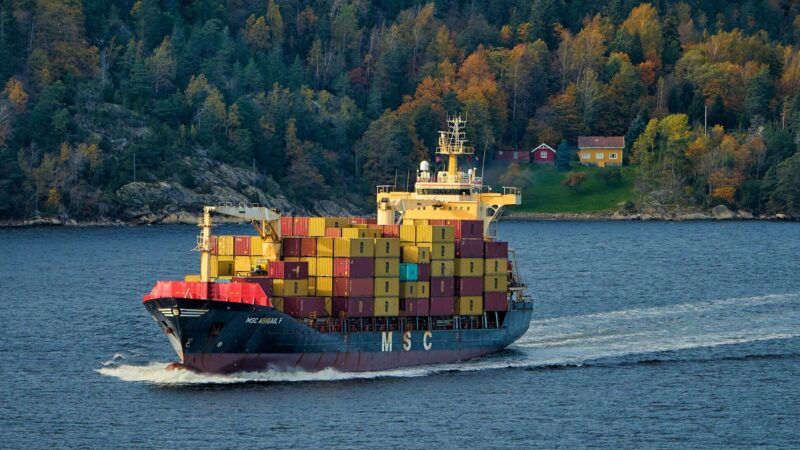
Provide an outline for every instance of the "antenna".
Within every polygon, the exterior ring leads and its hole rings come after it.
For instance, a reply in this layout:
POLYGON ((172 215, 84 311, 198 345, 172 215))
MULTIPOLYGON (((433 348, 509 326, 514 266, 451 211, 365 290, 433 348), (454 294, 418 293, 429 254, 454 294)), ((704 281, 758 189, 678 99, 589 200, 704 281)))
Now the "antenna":
POLYGON ((488 145, 488 137, 487 135, 485 142, 483 153, 481 175, 482 181, 481 179, 481 184, 483 184, 483 179, 485 176, 485 169, 486 153, 488 145))

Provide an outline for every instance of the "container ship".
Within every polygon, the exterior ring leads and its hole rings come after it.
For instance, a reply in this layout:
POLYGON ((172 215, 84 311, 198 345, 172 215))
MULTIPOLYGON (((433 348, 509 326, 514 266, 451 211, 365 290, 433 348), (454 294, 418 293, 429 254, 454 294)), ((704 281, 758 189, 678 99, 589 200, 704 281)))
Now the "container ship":
POLYGON ((472 167, 464 171, 475 152, 466 142, 461 118, 448 119, 448 130, 439 133, 435 167, 421 161, 412 192, 391 186, 376 187, 376 217, 286 217, 271 209, 254 205, 224 204, 204 207, 196 249, 200 254, 200 274, 186 276, 183 281, 158 281, 142 302, 176 351, 179 361, 168 367, 211 373, 275 370, 317 371, 330 368, 343 372, 377 371, 415 365, 450 363, 486 355, 504 349, 528 331, 533 305, 518 271, 515 254, 506 242, 496 240, 496 220, 504 206, 521 203, 520 190, 507 186, 494 193, 472 167), (217 214, 252 222, 257 234, 250 236, 212 236, 212 218, 217 214))

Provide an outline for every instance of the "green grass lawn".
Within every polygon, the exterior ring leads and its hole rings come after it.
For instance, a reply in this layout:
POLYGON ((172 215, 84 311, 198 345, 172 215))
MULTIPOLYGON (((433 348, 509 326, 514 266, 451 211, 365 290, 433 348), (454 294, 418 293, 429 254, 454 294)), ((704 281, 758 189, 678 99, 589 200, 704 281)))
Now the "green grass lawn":
POLYGON ((617 204, 634 199, 633 187, 634 175, 633 167, 622 167, 622 181, 616 185, 608 186, 596 175, 606 169, 597 167, 573 166, 572 171, 583 172, 587 174, 587 179, 577 188, 573 190, 561 184, 568 172, 560 172, 551 166, 540 166, 531 164, 523 169, 525 175, 530 181, 528 187, 523 190, 523 201, 521 206, 509 208, 509 211, 539 212, 556 213, 564 212, 571 213, 587 213, 613 211, 618 208, 617 204))

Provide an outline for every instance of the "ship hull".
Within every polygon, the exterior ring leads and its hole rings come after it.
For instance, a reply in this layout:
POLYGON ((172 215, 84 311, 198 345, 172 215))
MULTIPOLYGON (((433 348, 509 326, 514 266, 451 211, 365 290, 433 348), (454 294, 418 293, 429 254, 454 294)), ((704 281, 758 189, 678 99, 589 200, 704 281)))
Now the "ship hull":
POLYGON ((486 355, 504 349, 525 333, 529 326, 532 311, 529 303, 513 303, 498 328, 454 329, 428 329, 340 332, 320 331, 271 307, 207 300, 193 300, 178 298, 159 298, 145 302, 145 306, 170 340, 184 367, 206 373, 254 372, 268 370, 292 370, 315 371, 333 369, 344 372, 378 371, 418 365, 452 363, 486 355))

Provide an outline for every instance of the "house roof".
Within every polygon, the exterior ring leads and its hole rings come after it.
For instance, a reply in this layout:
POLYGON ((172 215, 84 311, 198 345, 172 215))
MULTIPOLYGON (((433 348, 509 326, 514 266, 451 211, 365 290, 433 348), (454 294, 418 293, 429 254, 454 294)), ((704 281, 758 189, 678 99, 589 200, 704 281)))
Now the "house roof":
POLYGON ((545 143, 543 143, 531 150, 532 152, 538 150, 542 149, 543 147, 555 153, 557 153, 557 150, 556 150, 547 144, 545 143))
POLYGON ((624 141, 624 136, 578 136, 578 148, 623 148, 625 144, 624 141))

